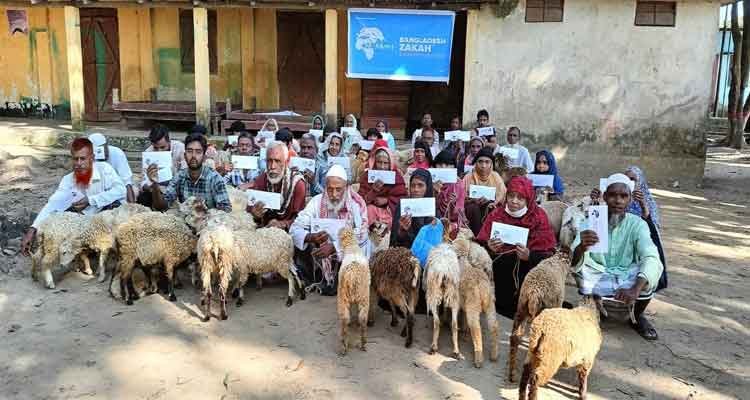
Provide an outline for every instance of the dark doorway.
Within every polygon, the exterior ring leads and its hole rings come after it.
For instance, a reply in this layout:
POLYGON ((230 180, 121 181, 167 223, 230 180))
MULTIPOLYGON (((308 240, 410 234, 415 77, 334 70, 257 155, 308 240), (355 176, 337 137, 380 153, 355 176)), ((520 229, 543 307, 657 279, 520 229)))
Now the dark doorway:
POLYGON ((277 17, 278 43, 277 53, 279 88, 279 104, 281 109, 290 110, 307 115, 320 112, 324 101, 325 81, 324 46, 324 19, 322 13, 304 12, 279 12, 277 17))
POLYGON ((119 114, 112 109, 112 90, 120 88, 119 48, 117 10, 113 8, 80 8, 80 22, 84 87, 84 119, 91 121, 116 121, 120 119, 119 114))

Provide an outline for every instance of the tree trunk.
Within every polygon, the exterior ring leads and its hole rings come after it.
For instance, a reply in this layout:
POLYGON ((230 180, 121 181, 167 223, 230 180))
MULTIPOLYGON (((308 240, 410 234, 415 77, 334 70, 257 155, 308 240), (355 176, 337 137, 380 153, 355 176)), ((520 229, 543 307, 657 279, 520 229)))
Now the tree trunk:
MULTIPOLYGON (((744 34, 740 27, 738 13, 739 5, 736 0, 731 6, 731 31, 734 50, 731 65, 731 75, 728 110, 729 131, 724 144, 741 150, 744 143, 744 129, 750 109, 750 102, 745 102, 743 95, 747 86, 750 60, 750 36, 744 34)), ((745 24, 750 24, 750 1, 743 1, 743 26, 750 26, 745 24)))

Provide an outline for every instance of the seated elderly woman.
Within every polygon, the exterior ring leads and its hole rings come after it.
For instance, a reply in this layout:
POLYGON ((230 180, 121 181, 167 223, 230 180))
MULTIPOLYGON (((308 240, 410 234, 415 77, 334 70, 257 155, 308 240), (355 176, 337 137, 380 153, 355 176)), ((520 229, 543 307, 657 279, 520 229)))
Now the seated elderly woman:
POLYGON ((353 133, 348 133, 344 134, 343 151, 344 154, 356 154, 359 147, 359 143, 363 138, 358 128, 358 123, 356 117, 352 114, 348 114, 344 119, 344 127, 349 128, 354 128, 353 133))
POLYGON ((370 248, 368 234, 368 224, 366 207, 363 199, 349 188, 346 172, 342 166, 334 165, 327 171, 325 192, 312 198, 305 208, 300 212, 289 230, 295 245, 295 264, 300 268, 301 276, 308 282, 312 282, 312 287, 316 288, 324 295, 336 295, 336 279, 342 256, 336 245, 338 238, 338 232, 329 232, 316 229, 326 222, 333 220, 338 220, 342 222, 335 231, 344 226, 352 227, 358 239, 360 247, 365 255, 369 256, 370 248), (319 281, 314 275, 319 269, 322 273, 322 277, 319 281))
POLYGON ((506 187, 502 177, 496 172, 493 169, 494 156, 491 148, 485 147, 479 151, 473 159, 473 170, 465 175, 463 180, 468 196, 465 202, 465 212, 469 226, 473 233, 477 235, 482 227, 483 221, 489 212, 495 209, 495 207, 505 201, 506 187), (471 186, 480 186, 491 187, 495 189, 495 200, 483 198, 472 198, 471 193, 471 186))
MULTIPOLYGON (((396 246, 410 248, 420 230, 423 226, 432 222, 434 217, 412 217, 407 214, 402 214, 399 203, 393 219, 393 229, 391 235, 391 246, 396 246)), ((412 174, 409 183, 409 198, 415 198, 434 197, 432 177, 429 171, 425 169, 417 169, 412 174)))
POLYGON ((325 143, 321 147, 316 159, 316 169, 314 182, 310 190, 311 195, 314 196, 320 194, 324 191, 326 177, 329 166, 328 162, 329 158, 346 156, 342 152, 342 147, 344 140, 342 134, 335 132, 328 133, 325 143))
POLYGON ((627 175, 617 173, 607 178, 607 187, 603 197, 608 209, 609 232, 607 253, 595 253, 588 250, 599 241, 597 234, 590 230, 581 231, 571 246, 573 250, 572 265, 576 274, 580 292, 585 295, 596 295, 604 297, 610 297, 629 305, 634 303, 634 314, 636 322, 630 324, 645 340, 655 340, 659 338, 652 325, 645 317, 644 312, 658 286, 663 269, 658 250, 651 239, 651 235, 647 222, 627 211, 631 201, 634 184, 627 175))
POLYGON ((367 205, 368 220, 370 224, 377 222, 382 222, 388 225, 390 230, 393 220, 393 216, 396 212, 401 198, 407 195, 404 178, 398 170, 395 158, 384 140, 379 140, 374 145, 368 161, 368 167, 359 175, 359 195, 363 197, 367 205), (393 171, 395 174, 395 184, 385 184, 379 179, 374 182, 369 183, 369 170, 378 171, 393 171))
POLYGON ((555 234, 550 225, 546 213, 535 203, 535 194, 530 180, 524 177, 512 177, 509 183, 505 205, 497 208, 488 215, 477 237, 479 243, 485 245, 494 260, 493 268, 496 296, 496 309, 498 313, 512 319, 517 309, 518 294, 525 277, 531 269, 553 254, 556 246, 555 234), (492 226, 495 222, 528 229, 527 244, 507 243, 491 237, 492 226))
MULTIPOLYGON (((466 194, 465 185, 463 181, 459 179, 456 183, 444 183, 437 181, 433 183, 435 194, 436 192, 437 211, 438 217, 447 219, 450 224, 451 237, 454 238, 460 228, 468 228, 468 222, 465 215, 465 202, 466 194)), ((450 150, 447 149, 440 152, 435 159, 434 162, 436 168, 456 168, 456 158, 450 150)))
POLYGON ((541 189, 547 190, 547 200, 559 200, 561 201, 564 194, 564 187, 562 179, 559 175, 555 159, 551 152, 543 150, 536 153, 535 164, 533 174, 549 175, 553 175, 553 186, 545 188, 535 187, 536 191, 541 189))

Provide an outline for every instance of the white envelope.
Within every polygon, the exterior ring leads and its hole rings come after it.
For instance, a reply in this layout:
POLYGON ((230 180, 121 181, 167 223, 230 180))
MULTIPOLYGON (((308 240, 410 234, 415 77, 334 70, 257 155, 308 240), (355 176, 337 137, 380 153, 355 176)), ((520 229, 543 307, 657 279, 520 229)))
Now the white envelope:
POLYGON ((472 172, 474 168, 474 165, 464 165, 464 174, 468 174, 472 172))
POLYGON ((147 170, 149 165, 155 164, 159 167, 158 176, 159 182, 164 182, 172 180, 172 155, 170 151, 161 151, 157 152, 142 152, 142 165, 143 171, 147 170))
POLYGON ((314 159, 310 159, 299 157, 291 157, 290 162, 290 167, 296 167, 299 171, 303 171, 307 170, 314 173, 316 164, 314 159))
POLYGON ((368 183, 373 183, 379 180, 386 184, 395 184, 395 171, 372 170, 368 170, 368 183))
POLYGON ((457 169, 453 168, 431 168, 428 170, 432 176, 433 183, 439 181, 445 184, 448 183, 457 183, 457 169))
POLYGON ((281 206, 281 193, 270 192, 255 190, 247 190, 246 193, 248 197, 248 205, 253 205, 258 202, 262 202, 264 204, 264 208, 272 210, 280 210, 281 206))
POLYGON ((311 233, 326 232, 328 235, 330 240, 334 245, 337 251, 340 251, 339 238, 339 234, 342 228, 346 227, 346 220, 341 219, 315 218, 311 218, 311 233))
POLYGON ((455 130, 457 131, 446 131, 444 135, 445 139, 443 140, 448 141, 461 141, 468 142, 470 139, 470 133, 471 132, 467 131, 455 130))
POLYGON ((491 187, 479 185, 470 185, 469 190, 469 198, 477 199, 484 198, 493 201, 495 200, 496 192, 496 187, 491 187))
POLYGON ((344 137, 347 137, 348 135, 352 135, 356 136, 358 131, 356 128, 352 127, 343 127, 339 129, 341 130, 341 132, 344 137))
POLYGON ((259 159, 264 160, 268 157, 266 157, 267 153, 267 149, 265 147, 261 147, 259 150, 259 159))
POLYGON ((375 141, 363 140, 359 142, 359 144, 361 149, 364 150, 370 151, 373 148, 375 141))
POLYGON ((253 170, 257 170, 258 168, 259 157, 255 156, 245 156, 233 155, 231 159, 233 164, 234 168, 238 169, 253 170))
POLYGON ((350 170, 350 159, 347 157, 330 157, 327 159, 328 165, 329 167, 335 164, 337 165, 341 165, 343 167, 348 171, 350 170))
POLYGON ((494 127, 480 127, 482 128, 477 128, 478 134, 478 136, 494 136, 495 132, 494 127))
POLYGON ((552 188, 554 181, 554 175, 540 174, 530 174, 526 176, 531 180, 534 187, 548 187, 552 188))
POLYGON ((238 143, 239 136, 237 135, 228 135, 227 138, 227 144, 231 145, 232 146, 236 146, 238 143))
POLYGON ((605 192, 606 192, 608 180, 607 178, 600 178, 599 183, 599 189, 603 196, 604 191, 605 192))
POLYGON ((504 146, 500 148, 500 152, 506 157, 512 160, 516 160, 519 156, 519 149, 504 146))
POLYGON ((515 245, 519 244, 525 247, 527 244, 529 229, 501 223, 493 222, 490 238, 492 240, 499 240, 508 245, 515 245))
POLYGON ((264 147, 271 142, 275 140, 275 132, 267 131, 259 131, 257 136, 260 143, 263 143, 263 147, 264 147))
POLYGON ((587 221, 587 229, 596 232, 599 240, 597 244, 589 248, 589 252, 602 253, 608 253, 608 237, 609 233, 608 224, 608 206, 604 205, 598 206, 590 206, 586 209, 587 221))
POLYGON ((94 152, 95 160, 98 161, 102 161, 106 160, 106 155, 105 151, 104 146, 95 146, 94 148, 94 152))
POLYGON ((436 214, 435 198, 429 197, 431 198, 420 198, 410 199, 406 198, 400 200, 401 211, 401 215, 409 215, 413 217, 434 217, 436 214))
POLYGON ((319 141, 320 137, 322 137, 324 133, 323 130, 318 130, 312 129, 307 132, 312 135, 319 141))

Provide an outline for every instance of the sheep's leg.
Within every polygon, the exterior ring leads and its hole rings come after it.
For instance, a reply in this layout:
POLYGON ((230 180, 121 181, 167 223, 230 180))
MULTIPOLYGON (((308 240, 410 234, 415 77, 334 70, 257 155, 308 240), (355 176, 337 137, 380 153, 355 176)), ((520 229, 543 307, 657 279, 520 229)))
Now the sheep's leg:
POLYGON ((526 316, 524 312, 519 310, 514 317, 514 321, 510 339, 510 347, 507 367, 508 371, 508 382, 514 382, 515 378, 515 368, 518 350, 525 327, 525 320, 526 316))
POLYGON ((343 356, 347 353, 348 349, 347 342, 347 335, 348 327, 350 320, 350 308, 349 304, 341 299, 339 299, 337 303, 337 311, 339 319, 340 329, 339 335, 340 341, 340 350, 339 354, 343 356))
POLYGON ((168 286, 169 300, 173 302, 177 300, 174 292, 175 286, 175 273, 173 265, 165 265, 166 272, 168 281, 168 286))
POLYGON ((366 351, 367 333, 367 322, 370 305, 368 297, 358 306, 358 320, 360 328, 360 340, 361 338, 360 346, 360 350, 366 351))
POLYGON ((50 268, 46 266, 42 268, 43 270, 43 275, 45 283, 45 286, 50 289, 55 289, 55 285, 52 273, 50 268))
POLYGON ((41 262, 41 256, 40 254, 41 250, 37 250, 37 252, 32 254, 31 261, 32 262, 31 267, 31 277, 33 281, 38 281, 39 277, 38 275, 41 262))
MULTIPOLYGON (((461 354, 459 350, 458 339, 458 312, 459 310, 457 306, 453 306, 455 307, 451 307, 451 314, 452 320, 451 324, 453 347, 453 353, 452 355, 455 359, 460 360, 464 358, 461 354)), ((480 334, 481 336, 481 329, 480 334)))
MULTIPOLYGON (((368 315, 367 326, 370 327, 374 326, 374 308, 376 307, 369 307, 368 310, 368 315)), ((374 305, 378 303, 378 297, 374 288, 371 285, 370 292, 370 305, 374 305)))
POLYGON ((151 267, 146 275, 148 282, 148 290, 147 295, 152 295, 158 292, 158 284, 160 277, 160 272, 156 267, 151 267))
POLYGON ((300 296, 299 297, 300 300, 305 300, 306 298, 306 293, 303 282, 302 281, 297 272, 295 265, 292 263, 288 271, 290 275, 289 279, 290 278, 293 278, 296 283, 296 284, 299 289, 300 296))
MULTIPOLYGON (((391 321, 390 326, 394 327, 398 326, 399 323, 397 313, 397 309, 393 302, 389 300, 389 305, 391 312, 391 321)), ((401 335, 404 336, 406 335, 401 335)))
POLYGON ((226 294, 226 290, 220 290, 220 294, 219 292, 221 306, 220 317, 221 320, 228 320, 227 307, 226 294))
MULTIPOLYGON (((291 307, 293 303, 293 298, 295 294, 295 278, 294 280, 293 274, 291 274, 287 276, 288 284, 288 295, 286 305, 287 307, 291 307)), ((304 290, 301 291, 304 292, 304 290)))
POLYGON ((585 400, 587 393, 587 380, 590 369, 583 365, 577 366, 577 372, 579 383, 579 396, 581 400, 585 400))
POLYGON ((527 396, 527 388, 531 372, 531 364, 527 362, 524 366, 519 386, 519 391, 518 400, 526 400, 527 396))
POLYGON ((437 307, 431 307, 430 310, 432 312, 433 320, 433 338, 431 348, 429 354, 435 354, 438 350, 438 343, 440 328, 440 321, 439 314, 437 311, 437 307))
POLYGON ((488 327, 490 331, 490 338, 491 342, 490 349, 490 361, 495 362, 498 360, 499 346, 499 323, 497 319, 495 310, 493 305, 490 309, 485 312, 487 321, 488 327))
POLYGON ((106 278, 106 266, 107 252, 105 251, 100 251, 98 259, 98 280, 96 280, 100 283, 104 282, 106 278))
MULTIPOLYGON (((528 379, 529 385, 529 389, 528 396, 529 400, 537 400, 537 395, 539 383, 539 377, 536 371, 531 372, 528 379)), ((538 368, 538 363, 537 366, 538 368)))
POLYGON ((131 272, 128 276, 126 283, 128 290, 129 294, 129 298, 131 301, 130 305, 132 302, 140 299, 140 296, 134 286, 134 284, 132 276, 132 270, 131 272))
POLYGON ((258 273, 257 275, 256 273, 256 290, 258 291, 262 290, 263 283, 263 279, 262 274, 258 273))
MULTIPOLYGON (((202 301, 202 303, 204 307, 204 314, 203 321, 207 323, 210 319, 211 314, 210 310, 211 298, 211 290, 209 289, 210 290, 204 290, 204 295, 202 301)), ((210 288, 210 284, 209 287, 210 288)))
POLYGON ((410 348, 413 342, 413 330, 415 322, 415 317, 413 309, 407 309, 406 314, 406 327, 407 331, 405 347, 410 348))
POLYGON ((467 312, 464 313, 467 320, 467 329, 469 329, 471 333, 474 350, 474 366, 481 369, 483 361, 483 347, 481 325, 479 312, 475 311, 467 312))
POLYGON ((79 258, 83 264, 83 268, 82 272, 87 275, 93 275, 93 272, 91 268, 90 261, 90 260, 87 253, 84 252, 79 255, 79 258))
POLYGON ((242 286, 241 285, 238 289, 238 298, 236 302, 236 307, 241 307, 244 303, 244 290, 242 286))

